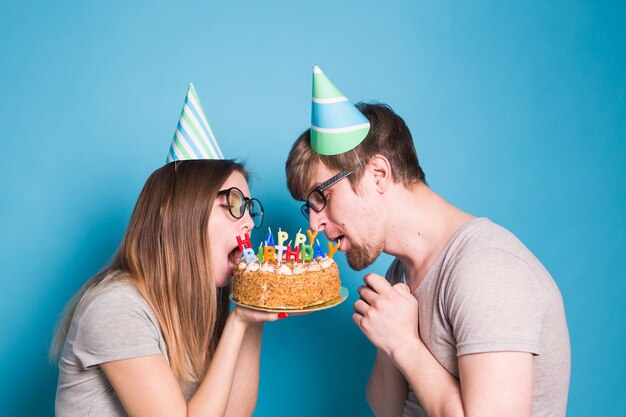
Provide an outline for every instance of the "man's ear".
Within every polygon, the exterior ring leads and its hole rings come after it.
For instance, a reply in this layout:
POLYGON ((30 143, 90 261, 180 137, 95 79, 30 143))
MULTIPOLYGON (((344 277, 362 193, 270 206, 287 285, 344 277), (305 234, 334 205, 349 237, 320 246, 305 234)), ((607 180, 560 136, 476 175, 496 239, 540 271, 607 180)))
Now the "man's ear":
POLYGON ((374 180, 376 191, 381 194, 385 193, 392 180, 391 176, 392 176, 391 166, 389 160, 384 156, 376 153, 369 161, 367 165, 367 169, 374 180))

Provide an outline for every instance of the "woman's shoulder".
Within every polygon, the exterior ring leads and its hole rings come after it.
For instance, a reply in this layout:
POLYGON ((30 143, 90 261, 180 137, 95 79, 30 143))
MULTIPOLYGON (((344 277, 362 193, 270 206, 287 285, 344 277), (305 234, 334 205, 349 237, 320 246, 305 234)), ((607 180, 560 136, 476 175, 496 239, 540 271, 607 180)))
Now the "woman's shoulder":
POLYGON ((95 297, 101 302, 116 302, 119 300, 136 303, 144 305, 146 302, 135 286, 131 277, 125 273, 116 271, 108 275, 99 285, 94 288, 95 292, 95 297))
POLYGON ((68 337, 72 351, 83 368, 108 361, 117 360, 159 353, 163 353, 164 347, 159 325, 151 309, 128 278, 118 274, 107 276, 99 283, 85 293, 81 300, 73 318, 68 337))
POLYGON ((77 324, 84 322, 110 322, 114 325, 117 323, 121 324, 134 319, 146 320, 152 323, 156 323, 152 310, 132 282, 131 278, 126 274, 114 271, 109 274, 98 284, 86 292, 81 299, 75 313, 74 320, 77 324))

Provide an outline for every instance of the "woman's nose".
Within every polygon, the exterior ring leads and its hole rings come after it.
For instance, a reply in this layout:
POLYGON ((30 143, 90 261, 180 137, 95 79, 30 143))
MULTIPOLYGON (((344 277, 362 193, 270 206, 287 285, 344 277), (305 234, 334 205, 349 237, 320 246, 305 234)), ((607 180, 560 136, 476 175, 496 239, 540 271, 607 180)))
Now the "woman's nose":
POLYGON ((241 219, 241 224, 240 226, 243 232, 250 232, 254 227, 254 222, 248 210, 246 210, 244 215, 241 219))

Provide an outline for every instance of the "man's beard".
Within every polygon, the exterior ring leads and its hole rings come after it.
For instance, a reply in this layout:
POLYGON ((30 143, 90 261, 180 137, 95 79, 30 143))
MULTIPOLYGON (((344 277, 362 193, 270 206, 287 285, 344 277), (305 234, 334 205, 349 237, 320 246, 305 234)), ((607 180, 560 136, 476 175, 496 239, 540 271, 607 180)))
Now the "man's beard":
POLYGON ((352 247, 345 254, 347 262, 352 269, 358 271, 362 270, 372 264, 382 252, 382 247, 378 248, 373 244, 369 242, 361 245, 350 242, 352 247))

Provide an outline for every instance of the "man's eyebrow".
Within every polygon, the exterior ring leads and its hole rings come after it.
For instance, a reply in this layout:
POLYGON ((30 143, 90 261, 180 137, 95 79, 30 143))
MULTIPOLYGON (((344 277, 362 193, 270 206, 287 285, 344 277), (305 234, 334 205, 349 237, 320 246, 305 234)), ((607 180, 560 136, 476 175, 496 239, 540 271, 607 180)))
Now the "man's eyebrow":
POLYGON ((307 194, 309 193, 320 186, 322 183, 323 185, 323 180, 322 182, 318 182, 313 184, 313 186, 309 188, 305 188, 306 191, 307 189, 307 194))

